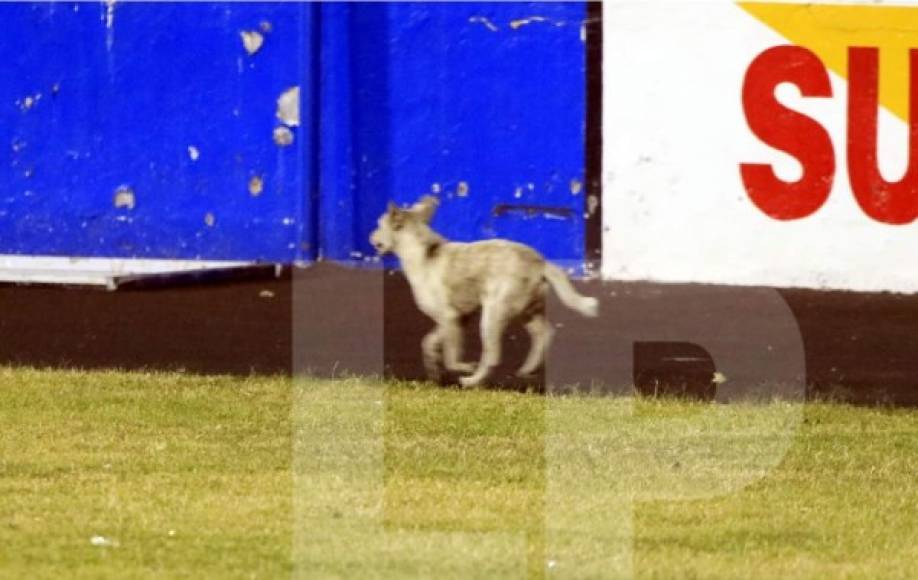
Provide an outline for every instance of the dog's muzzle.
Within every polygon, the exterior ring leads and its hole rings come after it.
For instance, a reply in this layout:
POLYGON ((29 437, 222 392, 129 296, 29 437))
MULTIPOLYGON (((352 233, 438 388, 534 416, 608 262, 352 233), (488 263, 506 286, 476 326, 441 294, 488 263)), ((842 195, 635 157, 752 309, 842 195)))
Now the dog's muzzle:
POLYGON ((377 254, 381 255, 387 253, 388 249, 382 241, 378 239, 376 232, 375 232, 370 236, 369 240, 371 244, 377 252, 377 254))

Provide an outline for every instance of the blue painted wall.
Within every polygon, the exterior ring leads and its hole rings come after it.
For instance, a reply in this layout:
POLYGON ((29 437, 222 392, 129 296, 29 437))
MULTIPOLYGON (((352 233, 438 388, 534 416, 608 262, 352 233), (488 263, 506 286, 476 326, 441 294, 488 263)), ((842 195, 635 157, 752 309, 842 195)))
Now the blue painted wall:
POLYGON ((584 111, 584 46, 580 35, 586 7, 581 3, 372 3, 368 4, 218 3, 36 3, 0 5, 0 18, 5 25, 0 54, 5 64, 0 92, 0 253, 173 258, 244 259, 289 262, 317 257, 358 261, 371 252, 366 238, 388 198, 406 203, 425 193, 439 191, 444 203, 434 225, 450 238, 466 240, 497 236, 529 242, 556 259, 583 259, 584 111), (301 122, 289 147, 273 142, 277 96, 290 87, 301 86, 301 122), (252 56, 245 51, 239 34, 258 29, 265 42, 252 56), (118 190, 133 192, 134 207, 125 207, 118 190), (263 180, 263 190, 253 195, 248 184, 256 176, 263 180))
POLYGON ((192 4, 118 3, 111 9, 104 3, 44 3, 0 4, 4 33, 0 48, 3 76, 0 86, 0 146, 3 154, 0 178, 0 253, 177 258, 292 260, 308 251, 310 214, 305 193, 311 180, 310 150, 308 107, 291 147, 277 147, 272 140, 277 97, 289 87, 309 84, 312 74, 310 34, 312 10, 305 4, 192 4), (239 31, 260 29, 270 27, 261 50, 251 56, 244 50, 239 31), (133 191, 134 209, 114 207, 118 188, 133 191), (263 179, 263 192, 252 196, 248 184, 254 175, 263 179), (193 160, 188 147, 196 147, 200 156, 193 160))
POLYGON ((325 254, 340 259, 372 252, 365 238, 389 197, 406 204, 425 193, 439 191, 443 203, 433 225, 452 239, 469 240, 501 236, 529 243, 553 258, 580 261, 584 258, 584 194, 579 188, 584 180, 585 84, 585 48, 580 32, 587 10, 583 3, 385 3, 323 5, 322 119, 335 129, 323 132, 322 199, 330 202, 321 210, 320 227, 325 254))

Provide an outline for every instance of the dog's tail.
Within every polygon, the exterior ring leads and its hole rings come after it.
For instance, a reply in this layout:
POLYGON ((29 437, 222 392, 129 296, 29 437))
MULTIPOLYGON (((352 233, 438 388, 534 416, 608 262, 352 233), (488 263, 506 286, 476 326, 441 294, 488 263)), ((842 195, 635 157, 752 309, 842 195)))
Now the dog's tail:
POLYGON ((543 276, 549 283, 563 304, 585 316, 594 317, 598 316, 598 300, 593 297, 589 297, 579 294, 570 282, 567 276, 561 269, 554 265, 546 262, 545 264, 543 276))

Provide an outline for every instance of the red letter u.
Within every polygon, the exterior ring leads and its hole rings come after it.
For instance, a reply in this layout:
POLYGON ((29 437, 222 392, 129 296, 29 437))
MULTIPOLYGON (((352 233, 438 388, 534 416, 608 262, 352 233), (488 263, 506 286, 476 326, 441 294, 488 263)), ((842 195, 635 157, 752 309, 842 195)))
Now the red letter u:
POLYGON ((909 158, 907 171, 899 182, 888 182, 880 175, 877 159, 878 90, 878 49, 870 47, 850 47, 849 52, 849 89, 847 158, 850 183, 854 195, 861 208, 871 218, 887 224, 908 224, 918 217, 918 141, 918 91, 915 84, 918 73, 918 50, 910 50, 909 127, 909 158))

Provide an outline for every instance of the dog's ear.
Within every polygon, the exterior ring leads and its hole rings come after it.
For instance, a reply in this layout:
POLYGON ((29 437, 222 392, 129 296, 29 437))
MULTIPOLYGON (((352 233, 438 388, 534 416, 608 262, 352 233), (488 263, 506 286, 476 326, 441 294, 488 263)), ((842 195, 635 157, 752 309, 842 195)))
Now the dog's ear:
POLYGON ((390 225, 397 231, 401 229, 404 224, 406 216, 406 212, 402 210, 393 202, 389 200, 386 215, 388 216, 390 225))
POLYGON ((412 208, 412 211, 416 213, 425 223, 429 223, 433 216, 439 204, 439 200, 435 197, 431 195, 423 196, 412 208))

